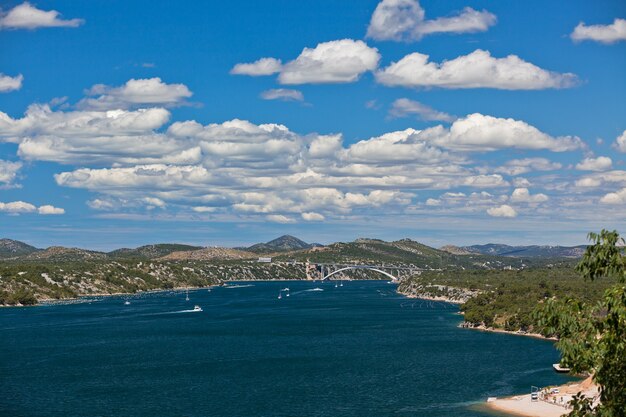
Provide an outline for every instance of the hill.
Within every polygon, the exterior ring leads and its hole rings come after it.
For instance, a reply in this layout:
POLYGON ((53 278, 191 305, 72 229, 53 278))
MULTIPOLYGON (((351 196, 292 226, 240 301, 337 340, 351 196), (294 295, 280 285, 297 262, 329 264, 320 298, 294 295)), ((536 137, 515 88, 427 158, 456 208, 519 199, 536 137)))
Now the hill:
POLYGON ((485 245, 477 245, 461 247, 460 249, 473 253, 496 256, 517 257, 540 258, 578 258, 582 256, 586 248, 586 244, 572 247, 540 245, 519 246, 513 246, 502 244, 487 244, 485 245))
POLYGON ((173 261, 188 260, 201 261, 224 260, 235 260, 252 259, 258 256, 254 253, 248 252, 236 249, 217 247, 207 247, 202 249, 187 251, 181 251, 173 252, 158 259, 165 261, 173 261))
POLYGON ((528 259, 516 259, 472 253, 468 255, 457 255, 430 247, 410 239, 405 239, 389 242, 377 239, 361 238, 351 242, 340 242, 321 247, 314 247, 309 249, 276 255, 274 259, 286 261, 290 260, 301 261, 309 260, 316 263, 361 264, 389 264, 399 266, 409 266, 426 269, 494 269, 511 268, 515 269, 528 266, 528 259))
POLYGON ((265 243, 259 243, 244 249, 247 251, 257 253, 269 253, 293 251, 308 249, 318 245, 309 244, 293 236, 288 235, 284 235, 280 237, 265 243))
POLYGON ((32 246, 22 242, 10 239, 0 239, 0 259, 4 259, 17 257, 27 255, 40 250, 32 246))
POLYGON ((201 249, 203 247, 181 244, 154 244, 138 247, 133 249, 129 248, 123 248, 112 251, 108 253, 108 256, 113 258, 128 259, 132 258, 145 259, 154 259, 163 257, 174 252, 187 251, 193 251, 201 249))
POLYGON ((107 259, 107 254, 102 252, 93 251, 76 248, 68 248, 57 246, 53 246, 44 250, 40 250, 19 258, 28 261, 94 261, 107 259))

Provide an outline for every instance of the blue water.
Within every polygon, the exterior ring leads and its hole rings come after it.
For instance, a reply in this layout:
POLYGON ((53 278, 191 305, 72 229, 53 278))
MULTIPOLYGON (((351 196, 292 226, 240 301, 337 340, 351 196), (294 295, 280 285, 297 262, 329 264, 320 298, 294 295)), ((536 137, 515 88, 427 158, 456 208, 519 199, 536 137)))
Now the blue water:
POLYGON ((0 309, 0 416, 401 416, 485 416, 471 406, 489 397, 526 393, 531 385, 561 384, 567 378, 553 372, 550 365, 559 358, 551 342, 516 336, 478 332, 456 328, 460 320, 456 307, 446 303, 405 299, 394 292, 395 286, 380 282, 354 281, 336 289, 333 283, 288 282, 259 282, 245 287, 190 291, 190 301, 185 301, 185 293, 165 292, 133 296, 125 307, 122 297, 110 297, 77 304, 0 309), (288 285, 292 296, 278 299, 279 290, 288 285), (203 308, 203 312, 187 312, 196 304, 203 308), (305 291, 319 286, 325 291, 305 291))

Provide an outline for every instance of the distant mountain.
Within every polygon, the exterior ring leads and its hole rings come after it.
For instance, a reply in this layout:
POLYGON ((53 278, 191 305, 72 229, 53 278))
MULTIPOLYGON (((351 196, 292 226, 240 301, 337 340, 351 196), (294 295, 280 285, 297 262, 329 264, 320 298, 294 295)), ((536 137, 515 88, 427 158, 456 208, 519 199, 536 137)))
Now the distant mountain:
POLYGON ((30 254, 39 250, 32 246, 22 242, 10 239, 0 239, 0 259, 4 259, 17 257, 30 254))
POLYGON ((316 246, 321 246, 318 244, 310 244, 290 235, 283 235, 283 236, 265 243, 259 243, 246 248, 247 251, 257 253, 267 253, 293 251, 310 249, 316 246))
POLYGON ((461 247, 457 249, 472 253, 495 256, 535 258, 577 258, 582 257, 587 247, 586 245, 573 246, 573 247, 539 245, 519 246, 513 246, 502 244, 487 244, 485 245, 476 245, 461 247))
POLYGON ((141 258, 154 259, 166 256, 174 252, 185 251, 193 251, 202 249, 202 247, 182 244, 153 244, 139 247, 134 249, 126 248, 117 249, 108 253, 108 257, 129 259, 130 258, 141 258))

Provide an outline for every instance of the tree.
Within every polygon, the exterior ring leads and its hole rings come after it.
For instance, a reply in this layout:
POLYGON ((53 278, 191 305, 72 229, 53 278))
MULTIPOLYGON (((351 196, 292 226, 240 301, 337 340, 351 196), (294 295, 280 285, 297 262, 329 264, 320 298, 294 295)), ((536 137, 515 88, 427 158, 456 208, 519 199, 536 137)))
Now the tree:
POLYGON ((602 301, 593 306, 572 298, 563 300, 551 299, 537 312, 536 319, 546 334, 556 335, 559 339, 556 345, 562 356, 561 363, 577 373, 590 373, 599 387, 599 404, 579 393, 570 403, 573 407, 569 417, 626 417, 626 259, 623 246, 624 242, 616 231, 602 230, 599 234, 590 233, 589 238, 593 243, 587 249, 582 259, 575 269, 586 279, 592 280, 611 278, 616 279, 617 283, 606 291, 602 301))

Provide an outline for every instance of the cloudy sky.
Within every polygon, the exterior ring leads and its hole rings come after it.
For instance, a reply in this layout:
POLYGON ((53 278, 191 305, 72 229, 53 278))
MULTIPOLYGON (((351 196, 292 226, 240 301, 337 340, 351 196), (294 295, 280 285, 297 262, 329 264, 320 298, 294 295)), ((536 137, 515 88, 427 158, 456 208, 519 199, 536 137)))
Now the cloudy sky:
POLYGON ((365 236, 389 239, 408 237, 433 245, 498 242, 514 244, 584 244, 586 233, 603 227, 625 231, 626 209, 626 4, 623 0, 583 1, 376 0, 256 1, 74 1, 0 2, 0 236, 23 240, 39 246, 58 244, 104 249, 167 241, 211 245, 237 245, 267 240, 286 233, 323 243, 365 236))

